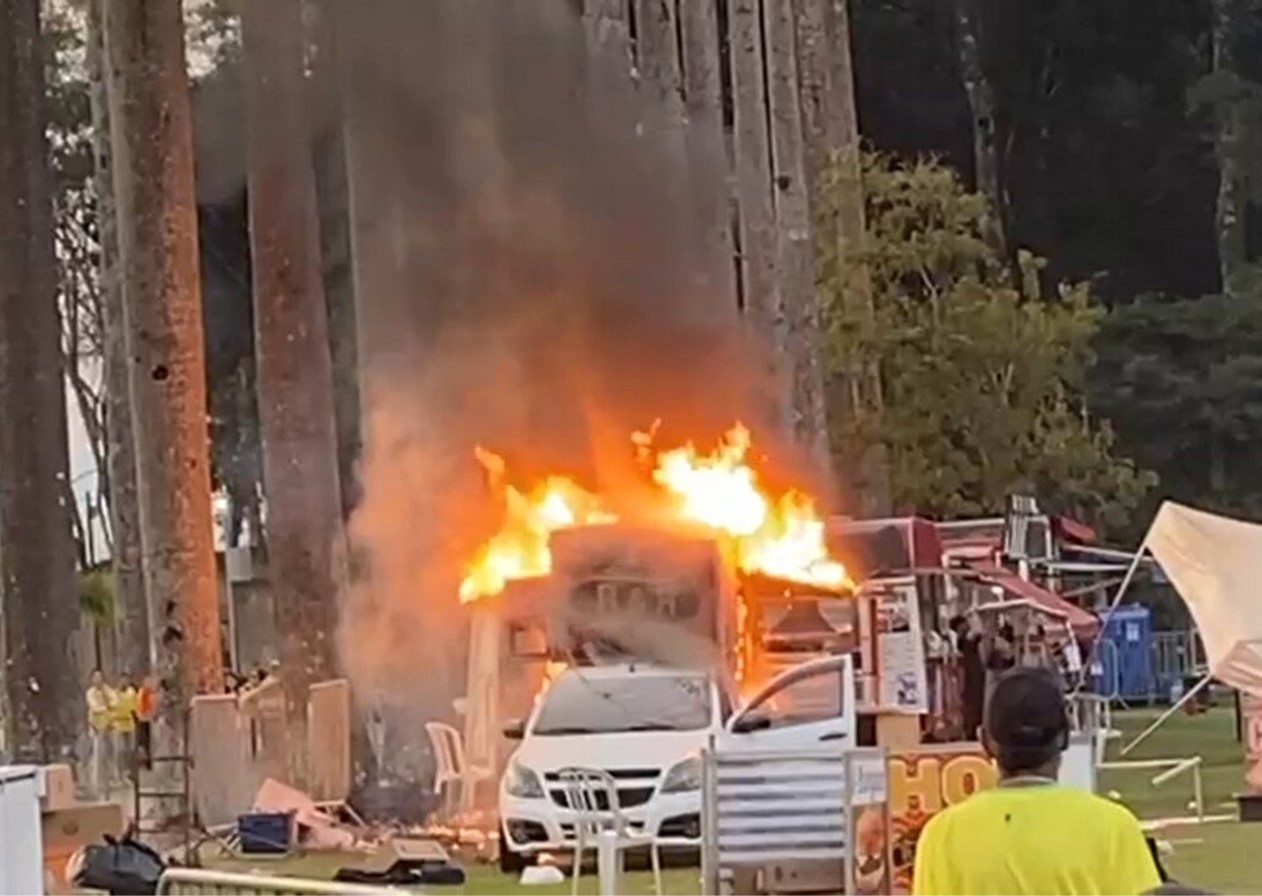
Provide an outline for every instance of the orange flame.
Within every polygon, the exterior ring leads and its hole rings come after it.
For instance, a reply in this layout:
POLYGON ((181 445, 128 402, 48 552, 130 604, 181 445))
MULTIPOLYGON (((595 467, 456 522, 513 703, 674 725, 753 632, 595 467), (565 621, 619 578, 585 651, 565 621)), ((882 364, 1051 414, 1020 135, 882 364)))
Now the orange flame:
POLYGON ((552 531, 575 526, 615 522, 616 517, 602 510, 599 499, 566 477, 551 476, 525 494, 505 481, 505 464, 500 456, 479 447, 474 452, 486 470, 492 489, 501 494, 505 513, 500 529, 479 548, 459 589, 461 602, 466 602, 501 592, 509 580, 543 576, 552 570, 552 560, 549 542, 552 531))
POLYGON ((747 573, 759 573, 786 580, 834 588, 844 587, 849 581, 844 565, 830 557, 825 541, 825 526, 811 498, 793 490, 774 498, 760 485, 756 471, 746 461, 752 443, 749 431, 739 423, 725 435, 714 452, 701 456, 692 444, 659 454, 653 477, 673 498, 680 518, 711 528, 732 537, 738 568, 747 573))
MULTIPOLYGON (((825 526, 811 498, 795 490, 771 496, 747 459, 753 442, 748 430, 739 423, 726 434, 712 453, 703 455, 691 444, 658 453, 653 447, 654 431, 634 434, 632 440, 643 457, 651 464, 653 481, 661 488, 665 509, 682 522, 707 528, 730 540, 737 565, 743 572, 836 589, 850 584, 844 566, 829 555, 825 542, 825 526)), ((550 476, 526 493, 506 483, 503 458, 480 448, 475 452, 503 503, 502 527, 477 551, 459 588, 462 603, 500 593, 507 581, 546 575, 551 569, 550 533, 573 526, 614 523, 618 518, 603 506, 600 498, 564 476, 550 476)))

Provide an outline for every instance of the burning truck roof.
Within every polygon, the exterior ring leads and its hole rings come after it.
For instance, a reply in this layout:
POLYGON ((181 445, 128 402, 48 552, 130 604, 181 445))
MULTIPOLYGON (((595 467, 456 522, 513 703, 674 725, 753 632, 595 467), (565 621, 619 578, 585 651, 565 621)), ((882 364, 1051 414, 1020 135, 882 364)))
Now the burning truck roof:
MULTIPOLYGON (((573 534, 584 529, 630 523, 640 531, 672 532, 671 543, 677 546, 690 538, 716 546, 730 566, 741 573, 839 591, 851 584, 844 565, 830 555, 826 542, 825 524, 812 497, 798 490, 773 490, 763 482, 753 455, 750 430, 736 423, 707 454, 690 444, 663 450, 655 444, 655 431, 634 434, 630 439, 644 470, 644 492, 630 503, 621 495, 603 495, 584 487, 567 475, 551 475, 526 486, 513 483, 502 457, 480 448, 476 455, 486 470, 491 491, 502 507, 500 526, 478 549, 468 565, 459 591, 462 602, 499 595, 509 582, 553 573, 557 546, 576 539, 590 546, 602 540, 573 534)), ((625 543, 619 549, 624 556, 630 548, 625 543)))

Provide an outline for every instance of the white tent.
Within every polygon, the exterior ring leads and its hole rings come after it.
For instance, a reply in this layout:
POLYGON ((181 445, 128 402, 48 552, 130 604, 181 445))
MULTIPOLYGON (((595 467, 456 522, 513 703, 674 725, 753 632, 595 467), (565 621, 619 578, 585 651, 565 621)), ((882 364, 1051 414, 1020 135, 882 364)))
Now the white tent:
POLYGON ((1262 697, 1262 526, 1200 511, 1168 501, 1162 505, 1142 545, 1156 559, 1193 616, 1204 644, 1210 674, 1221 682, 1262 697))

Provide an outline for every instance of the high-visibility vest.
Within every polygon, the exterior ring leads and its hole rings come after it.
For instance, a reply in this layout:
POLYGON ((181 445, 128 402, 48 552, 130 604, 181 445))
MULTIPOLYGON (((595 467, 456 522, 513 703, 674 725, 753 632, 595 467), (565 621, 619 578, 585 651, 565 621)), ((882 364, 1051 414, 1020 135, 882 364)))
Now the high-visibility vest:
POLYGON ((136 717, 143 722, 151 722, 155 718, 157 709, 157 695, 154 689, 147 686, 142 686, 137 693, 136 702, 136 717))
POLYGON ((87 703, 89 724, 95 731, 105 731, 110 727, 117 698, 115 692, 107 685, 90 686, 85 693, 85 698, 87 703))
POLYGON ((112 722, 114 730, 121 733, 129 733, 134 731, 136 726, 136 719, 135 715, 138 702, 138 696, 136 690, 130 686, 118 692, 112 716, 112 722))

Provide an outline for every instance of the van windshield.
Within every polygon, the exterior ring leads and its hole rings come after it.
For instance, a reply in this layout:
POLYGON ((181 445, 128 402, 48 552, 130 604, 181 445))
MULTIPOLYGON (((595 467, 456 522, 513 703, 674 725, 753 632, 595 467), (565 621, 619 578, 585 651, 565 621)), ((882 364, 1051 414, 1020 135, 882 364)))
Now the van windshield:
POLYGON ((705 676, 631 675, 625 678, 587 677, 581 671, 574 671, 559 678, 546 693, 531 734, 542 736, 650 731, 692 731, 704 729, 710 724, 712 713, 710 691, 705 676))

